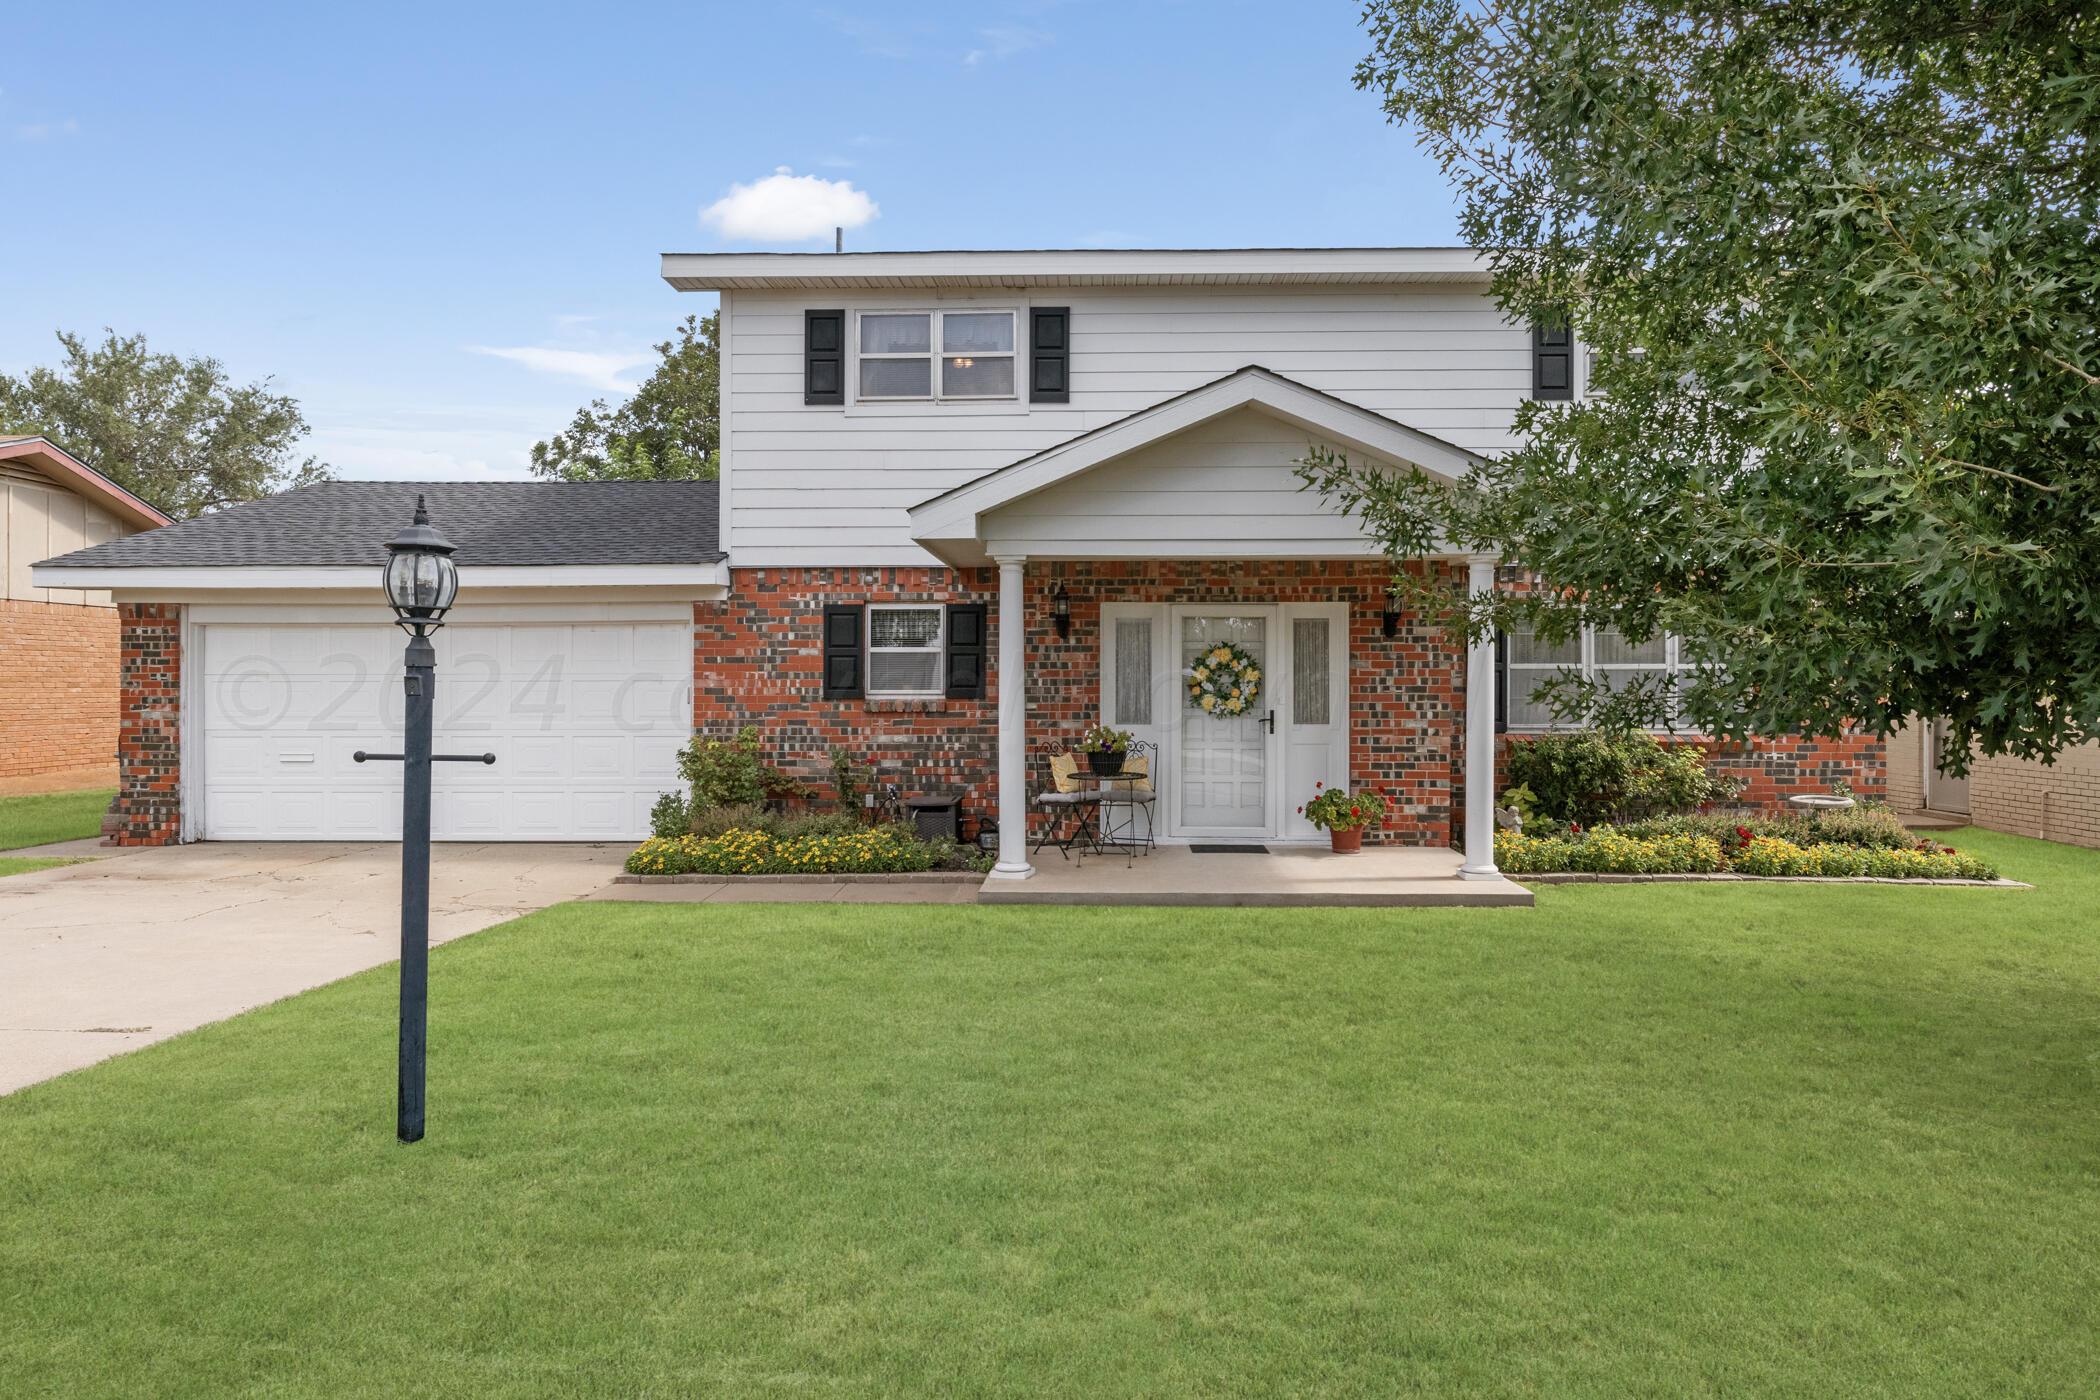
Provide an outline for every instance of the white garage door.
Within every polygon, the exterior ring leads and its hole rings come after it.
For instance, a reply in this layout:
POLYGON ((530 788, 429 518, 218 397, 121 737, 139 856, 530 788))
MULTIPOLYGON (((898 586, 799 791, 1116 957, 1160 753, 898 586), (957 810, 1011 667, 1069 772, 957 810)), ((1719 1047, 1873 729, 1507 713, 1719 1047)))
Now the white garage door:
MULTIPOLYGON (((631 840, 647 836, 649 808, 659 793, 677 787, 675 755, 690 733, 691 634, 684 624, 447 625, 437 633, 436 753, 495 753, 496 764, 444 763, 434 767, 433 831, 444 840, 631 840)), ((355 751, 401 751, 404 634, 393 625, 211 625, 203 628, 202 694, 188 713, 202 719, 202 837, 225 840, 386 840, 400 837, 401 776, 398 762, 353 762, 355 751)))

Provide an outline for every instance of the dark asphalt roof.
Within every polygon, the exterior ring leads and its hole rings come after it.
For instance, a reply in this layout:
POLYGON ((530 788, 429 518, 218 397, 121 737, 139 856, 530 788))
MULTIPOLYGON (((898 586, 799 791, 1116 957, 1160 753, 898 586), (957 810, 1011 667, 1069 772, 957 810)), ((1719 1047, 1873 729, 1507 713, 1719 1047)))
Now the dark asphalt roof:
POLYGON ((274 567, 378 565, 386 559, 385 542, 411 520, 419 493, 426 498, 431 520, 458 548, 454 558, 463 565, 498 566, 711 563, 725 558, 719 544, 717 483, 712 481, 513 482, 343 481, 313 485, 42 561, 44 567, 274 567))

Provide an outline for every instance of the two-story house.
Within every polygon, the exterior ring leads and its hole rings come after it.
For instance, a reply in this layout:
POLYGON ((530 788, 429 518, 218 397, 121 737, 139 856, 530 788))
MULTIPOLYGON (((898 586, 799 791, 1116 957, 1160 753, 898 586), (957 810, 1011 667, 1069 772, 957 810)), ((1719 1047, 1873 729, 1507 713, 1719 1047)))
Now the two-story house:
MULTIPOLYGON (((499 752, 495 768, 445 778, 436 819, 440 837, 514 839, 637 837, 687 735, 758 727, 770 758, 815 778, 840 746, 909 794, 961 793, 971 820, 1000 826, 1000 874, 1026 876, 1027 795, 1042 784, 1044 756, 1096 722, 1130 731, 1154 747, 1162 838, 1286 841, 1315 835, 1296 810, 1323 784, 1373 785, 1393 799, 1386 840, 1467 847, 1469 868, 1488 873, 1497 730, 1540 724, 1526 679, 1570 663, 1602 672, 1675 666, 1667 638, 1639 648, 1606 634, 1550 655, 1521 640, 1466 649, 1389 602, 1387 566, 1356 525, 1298 482, 1294 464, 1316 446, 1456 477, 1508 446, 1520 402, 1582 392, 1579 347, 1507 321, 1490 298, 1484 260, 1461 248, 666 255, 661 272, 671 286, 722 298, 720 483, 348 484, 317 487, 40 565, 39 575, 114 590, 126 625, 127 839, 385 837, 399 794, 347 756, 399 721, 394 651, 374 568, 419 489, 460 549, 461 603, 441 637, 439 735, 499 752), (1247 693, 1236 714, 1202 707, 1190 673, 1224 646, 1247 693)), ((1841 779, 1872 793, 1883 779, 1879 744, 1776 739, 1721 756, 1765 801, 1841 779)), ((1415 563, 1460 587, 1493 588, 1497 561, 1448 553, 1415 563)))

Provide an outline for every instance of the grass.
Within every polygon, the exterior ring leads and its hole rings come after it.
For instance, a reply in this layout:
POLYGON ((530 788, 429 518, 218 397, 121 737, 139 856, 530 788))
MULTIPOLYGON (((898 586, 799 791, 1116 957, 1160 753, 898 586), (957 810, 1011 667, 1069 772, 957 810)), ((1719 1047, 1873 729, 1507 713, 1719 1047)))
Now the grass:
POLYGON ((0 856, 0 878, 78 862, 61 858, 37 858, 0 856))
POLYGON ((18 1395, 700 1394, 2087 1395, 2100 1368, 2100 854, 1969 832, 1959 837, 2038 889, 1659 885, 1544 888, 1534 911, 1188 911, 567 904, 437 950, 433 962, 431 1137, 409 1149, 391 1141, 394 974, 382 969, 0 1100, 0 1372, 18 1395))
POLYGON ((104 788, 61 793, 0 797, 0 852, 38 845, 100 835, 101 818, 116 790, 104 788))

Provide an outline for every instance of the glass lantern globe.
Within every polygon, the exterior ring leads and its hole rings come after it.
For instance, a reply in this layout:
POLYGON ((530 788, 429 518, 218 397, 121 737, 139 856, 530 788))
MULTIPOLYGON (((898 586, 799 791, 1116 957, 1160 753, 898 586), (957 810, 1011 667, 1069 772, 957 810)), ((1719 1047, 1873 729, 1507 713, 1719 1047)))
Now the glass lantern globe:
POLYGON ((456 597, 458 584, 457 567, 450 557, 456 547, 430 523, 423 497, 419 495, 413 522, 387 544, 390 556, 384 569, 383 588, 400 624, 419 630, 438 625, 456 597))

